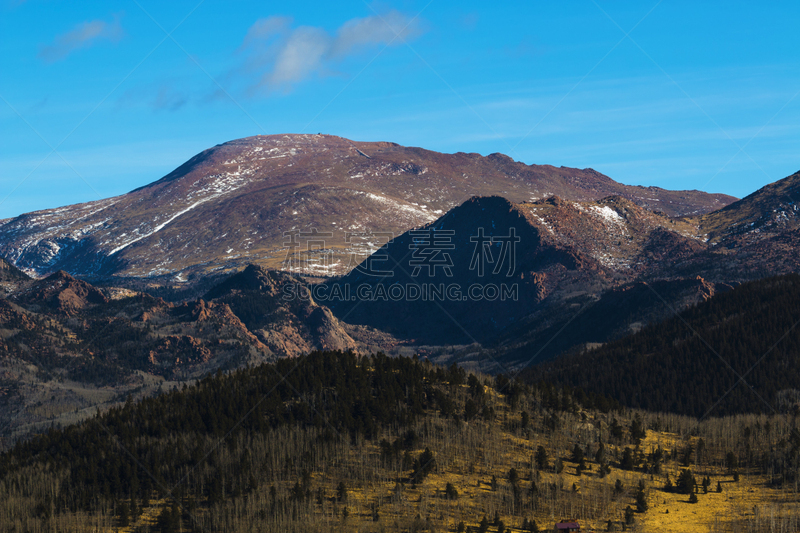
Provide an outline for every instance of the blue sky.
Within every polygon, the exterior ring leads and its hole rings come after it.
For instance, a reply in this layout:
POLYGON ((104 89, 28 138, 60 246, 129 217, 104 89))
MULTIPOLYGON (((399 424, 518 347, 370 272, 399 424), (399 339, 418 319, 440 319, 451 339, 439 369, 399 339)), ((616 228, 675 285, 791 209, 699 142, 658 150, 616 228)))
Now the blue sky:
POLYGON ((737 1, 715 2, 523 2, 419 1, 376 2, 120 1, 0 0, 0 119, 0 218, 120 194, 159 178, 201 150, 232 139, 258 134, 323 132, 360 140, 384 140, 446 152, 502 152, 527 163, 591 167, 623 183, 728 193, 740 197, 800 169, 800 65, 796 33, 800 3, 776 2, 764 7, 737 1))

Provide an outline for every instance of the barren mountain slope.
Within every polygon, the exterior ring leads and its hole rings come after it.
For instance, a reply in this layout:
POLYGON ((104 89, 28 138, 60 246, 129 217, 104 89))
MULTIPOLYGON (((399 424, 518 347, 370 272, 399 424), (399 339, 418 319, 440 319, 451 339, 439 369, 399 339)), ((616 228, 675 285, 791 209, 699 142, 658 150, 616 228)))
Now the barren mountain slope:
POLYGON ((676 191, 622 185, 592 170, 520 164, 503 155, 445 154, 383 142, 356 142, 328 135, 278 135, 251 137, 222 144, 202 152, 157 182, 114 198, 30 213, 0 221, 0 255, 31 274, 42 275, 61 269, 83 277, 175 275, 178 281, 191 275, 243 267, 249 263, 324 275, 344 273, 391 237, 430 222, 473 195, 501 195, 517 203, 555 195, 577 201, 595 200, 611 195, 624 196, 636 204, 672 215, 703 214, 728 204, 735 198, 694 191, 676 191), (287 233, 308 233, 290 237, 287 233))
POLYGON ((790 176, 765 186, 750 195, 723 208, 699 217, 700 229, 709 236, 709 242, 729 247, 744 245, 763 240, 788 230, 797 229, 800 224, 800 171, 790 176))
POLYGON ((177 304, 139 292, 97 288, 62 271, 27 283, 0 300, 0 439, 18 436, 50 424, 76 420, 93 413, 76 411, 99 403, 106 407, 130 394, 147 395, 168 382, 190 381, 213 371, 257 364, 278 357, 295 356, 319 349, 336 349, 369 352, 394 344, 388 335, 340 323, 327 308, 312 301, 287 301, 283 297, 287 284, 304 285, 297 277, 283 272, 268 271, 254 265, 228 278, 201 298, 177 304))

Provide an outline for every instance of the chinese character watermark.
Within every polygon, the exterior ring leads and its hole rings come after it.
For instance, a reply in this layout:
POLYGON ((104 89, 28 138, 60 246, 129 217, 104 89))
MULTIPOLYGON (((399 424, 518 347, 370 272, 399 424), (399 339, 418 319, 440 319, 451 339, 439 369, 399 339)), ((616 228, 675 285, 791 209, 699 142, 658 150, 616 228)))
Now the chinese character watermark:
POLYGON ((448 278, 453 276, 452 268, 454 264, 448 251, 456 249, 452 239, 455 234, 455 230, 445 230, 426 229, 409 231, 412 241, 408 246, 413 253, 408 265, 413 267, 411 277, 417 277, 424 266, 427 270, 427 275, 431 277, 435 276, 437 267, 441 269, 448 278))
POLYGON ((514 275, 516 264, 516 244, 522 239, 516 235, 515 227, 509 228, 509 234, 500 236, 485 236, 484 227, 479 227, 477 235, 470 236, 470 241, 475 244, 469 267, 470 270, 476 270, 479 277, 484 277, 486 264, 494 265, 492 273, 496 275, 502 271, 503 267, 507 262, 506 276, 510 277, 514 275), (493 252, 493 248, 498 248, 496 257, 493 252))

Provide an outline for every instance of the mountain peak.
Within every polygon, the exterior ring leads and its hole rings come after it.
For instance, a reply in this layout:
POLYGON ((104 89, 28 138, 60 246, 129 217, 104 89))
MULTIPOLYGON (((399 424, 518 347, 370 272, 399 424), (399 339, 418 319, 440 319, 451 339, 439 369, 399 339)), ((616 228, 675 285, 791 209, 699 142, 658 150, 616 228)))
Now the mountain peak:
POLYGON ((484 157, 476 154, 446 154, 389 142, 361 142, 331 135, 286 134, 248 137, 223 143, 201 152, 159 180, 118 197, 23 215, 0 224, 0 251, 13 265, 43 275, 62 269, 89 280, 118 275, 142 277, 169 276, 180 282, 193 274, 239 269, 253 262, 272 269, 283 269, 324 276, 342 274, 385 242, 385 237, 429 224, 470 196, 501 196, 516 204, 554 196, 570 201, 587 202, 616 194, 648 209, 655 205, 672 216, 707 212, 723 206, 735 199, 721 195, 646 189, 620 184, 593 170, 525 164, 498 153, 484 157), (310 239, 318 250, 320 238, 326 254, 306 253, 310 235, 323 235, 310 239))
POLYGON ((28 303, 44 304, 54 311, 67 316, 73 316, 80 310, 98 304, 108 303, 108 299, 102 292, 87 282, 75 278, 65 271, 60 270, 45 278, 34 281, 31 286, 20 293, 17 297, 21 302, 28 303))
POLYGON ((707 233, 710 242, 715 243, 735 242, 742 243, 751 243, 763 240, 789 229, 800 227, 800 170, 794 174, 765 186, 752 194, 725 207, 701 217, 700 222, 703 231, 707 233))

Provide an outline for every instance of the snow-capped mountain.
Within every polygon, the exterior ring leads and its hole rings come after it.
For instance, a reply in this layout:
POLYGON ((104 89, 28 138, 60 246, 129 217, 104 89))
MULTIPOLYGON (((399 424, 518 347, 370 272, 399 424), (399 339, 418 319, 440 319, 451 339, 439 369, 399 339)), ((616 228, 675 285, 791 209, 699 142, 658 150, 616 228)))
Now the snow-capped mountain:
POLYGON ((158 181, 113 198, 30 213, 0 221, 0 255, 31 275, 40 276, 62 269, 75 275, 96 279, 113 275, 144 277, 169 275, 180 281, 194 275, 234 269, 250 263, 320 275, 343 274, 393 236, 432 221, 472 196, 500 195, 514 202, 532 201, 554 196, 573 201, 592 201, 615 194, 648 209, 674 216, 700 215, 718 209, 736 200, 730 196, 693 191, 678 191, 622 185, 593 170, 526 165, 501 154, 445 154, 383 142, 356 142, 330 135, 279 135, 252 137, 228 142, 204 151, 158 181))

